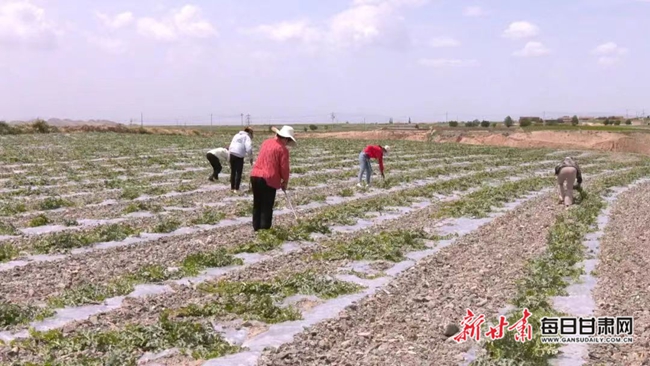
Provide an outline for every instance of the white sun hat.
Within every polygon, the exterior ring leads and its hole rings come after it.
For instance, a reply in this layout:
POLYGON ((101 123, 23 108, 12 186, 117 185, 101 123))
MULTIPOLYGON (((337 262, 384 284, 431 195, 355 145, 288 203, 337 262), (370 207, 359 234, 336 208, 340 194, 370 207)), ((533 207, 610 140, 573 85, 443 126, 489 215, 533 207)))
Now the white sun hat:
POLYGON ((389 146, 384 146, 384 148, 386 152, 387 155, 390 151, 391 147, 389 146))
POLYGON ((273 128, 273 131, 280 136, 283 137, 291 139, 296 144, 296 140, 294 136, 294 131, 293 127, 284 125, 281 129, 273 128))

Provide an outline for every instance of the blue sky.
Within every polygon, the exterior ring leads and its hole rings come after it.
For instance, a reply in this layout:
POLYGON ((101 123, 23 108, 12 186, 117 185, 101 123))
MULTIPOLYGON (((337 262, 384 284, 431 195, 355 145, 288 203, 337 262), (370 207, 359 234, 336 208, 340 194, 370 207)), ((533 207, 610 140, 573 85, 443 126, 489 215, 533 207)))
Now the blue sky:
POLYGON ((106 119, 126 122, 143 114, 149 123, 209 123, 211 113, 216 123, 237 122, 241 113, 250 114, 253 123, 327 121, 332 111, 341 122, 401 120, 428 121, 450 119, 502 119, 505 115, 626 114, 650 113, 650 93, 645 85, 650 79, 650 0, 598 0, 550 1, 352 0, 304 1, 293 0, 133 1, 45 0, 0 0, 0 120, 45 118, 106 119))

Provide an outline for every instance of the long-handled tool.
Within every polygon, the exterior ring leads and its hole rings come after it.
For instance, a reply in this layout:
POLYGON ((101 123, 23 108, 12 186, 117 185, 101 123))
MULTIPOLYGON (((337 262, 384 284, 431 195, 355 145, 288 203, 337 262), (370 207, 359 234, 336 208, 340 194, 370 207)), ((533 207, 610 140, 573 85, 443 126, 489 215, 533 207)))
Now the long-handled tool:
POLYGON ((296 220, 297 222, 298 220, 298 218, 287 191, 283 189, 284 194, 285 192, 285 197, 296 220))

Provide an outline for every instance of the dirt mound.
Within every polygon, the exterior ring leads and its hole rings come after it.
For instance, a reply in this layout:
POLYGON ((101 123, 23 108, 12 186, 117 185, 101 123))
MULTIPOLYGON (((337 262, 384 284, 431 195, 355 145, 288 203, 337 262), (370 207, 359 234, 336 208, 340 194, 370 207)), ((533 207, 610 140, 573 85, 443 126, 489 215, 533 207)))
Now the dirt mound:
POLYGON ((428 131, 424 130, 420 131, 404 131, 376 130, 371 130, 369 131, 354 131, 340 132, 318 133, 302 133, 297 136, 304 138, 326 138, 349 139, 374 140, 399 140, 422 141, 427 141, 428 137, 428 131))
POLYGON ((608 132, 586 131, 559 132, 555 131, 535 131, 533 132, 521 132, 496 134, 492 133, 463 133, 448 137, 444 134, 432 136, 432 141, 441 142, 456 142, 472 144, 529 148, 542 147, 605 150, 603 151, 637 153, 650 155, 650 136, 642 133, 628 135, 608 132))
POLYGON ((650 134, 636 133, 629 134, 595 131, 541 131, 525 132, 521 130, 514 130, 510 132, 496 133, 492 131, 433 130, 428 131, 397 131, 383 130, 317 133, 307 133, 299 135, 304 138, 328 138, 378 140, 389 140, 393 139, 417 141, 450 142, 477 145, 503 146, 525 148, 550 148, 591 149, 615 152, 636 153, 650 155, 650 134))

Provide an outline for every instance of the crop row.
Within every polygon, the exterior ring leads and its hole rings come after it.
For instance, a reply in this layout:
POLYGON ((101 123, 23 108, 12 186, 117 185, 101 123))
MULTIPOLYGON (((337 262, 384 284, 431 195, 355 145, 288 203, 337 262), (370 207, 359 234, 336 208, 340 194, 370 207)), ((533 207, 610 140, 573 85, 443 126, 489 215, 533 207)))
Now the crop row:
MULTIPOLYGON (((570 280, 578 278, 583 272, 583 268, 575 266, 585 258, 585 248, 582 244, 586 234, 591 231, 599 214, 606 204, 602 196, 606 194, 610 188, 630 185, 635 181, 650 176, 650 167, 635 167, 625 173, 607 176, 588 185, 589 193, 582 196, 581 203, 558 217, 555 223, 549 230, 547 242, 547 250, 540 256, 527 263, 527 274, 518 284, 518 291, 512 302, 516 307, 507 321, 514 324, 525 307, 533 314, 529 319, 534 329, 539 329, 543 317, 563 316, 552 307, 551 297, 565 294, 565 290, 570 280)), ((539 332, 533 332, 533 340, 525 343, 516 342, 509 337, 486 343, 487 355, 476 361, 477 366, 486 362, 508 362, 534 364, 547 364, 550 359, 556 355, 559 344, 542 343, 539 332)))
MULTIPOLYGON (((30 249, 36 253, 49 253, 92 245, 99 242, 120 241, 131 235, 136 235, 142 232, 157 233, 169 233, 182 227, 186 228, 195 225, 213 225, 226 218, 231 219, 238 216, 247 216, 250 211, 250 202, 242 201, 237 204, 224 208, 218 208, 210 207, 197 210, 183 211, 163 217, 157 216, 136 219, 136 223, 109 223, 85 229, 37 236, 31 236, 3 244, 3 259, 8 260, 16 257, 21 249, 30 249)), ((326 196, 322 194, 310 195, 308 191, 305 196, 297 196, 296 204, 308 204, 314 201, 324 201, 326 196)), ((528 167, 521 167, 514 171, 499 171, 492 173, 482 173, 481 177, 498 176, 502 177, 517 171, 522 171, 528 167)), ((399 198, 412 192, 423 194, 430 185, 411 190, 407 189, 392 197, 399 198)), ((501 193, 494 188, 487 194, 495 200, 499 198, 501 193)), ((467 180, 460 182, 452 181, 459 188, 468 190, 467 180)), ((611 168, 616 166, 612 164, 591 170, 594 172, 603 169, 611 168)), ((140 205, 133 209, 152 209, 151 206, 140 205)), ((47 222, 47 217, 40 216, 33 219, 47 222)), ((343 196, 348 195, 345 189, 338 193, 343 196)), ((538 184, 548 181, 539 177, 538 184)), ((278 205, 282 205, 282 198, 278 201, 278 205)), ((464 208, 458 208, 463 212, 464 208)))
MULTIPOLYGON (((46 210, 55 210, 64 207, 81 207, 91 204, 98 204, 110 199, 121 198, 128 201, 138 198, 143 194, 158 194, 163 201, 172 196, 184 196, 193 195, 195 186, 183 184, 175 189, 175 193, 164 193, 173 188, 169 186, 154 186, 147 188, 136 186, 129 186, 103 195, 96 193, 65 198, 59 197, 46 197, 41 200, 17 201, 7 201, 2 209, 4 216, 11 216, 26 212, 37 211, 32 215, 37 215, 46 210)), ((395 178, 402 181, 406 181, 433 174, 438 175, 442 171, 450 172, 485 168, 489 166, 501 166, 520 161, 530 161, 533 157, 522 156, 516 159, 505 158, 487 162, 478 161, 472 164, 454 167, 450 165, 443 167, 424 168, 415 169, 410 173, 399 172, 395 178)), ((292 186, 313 186, 345 178, 352 179, 353 173, 347 172, 331 173, 313 174, 293 179, 291 183, 292 186)), ((145 197, 147 201, 155 202, 156 198, 145 197)), ((220 185, 213 185, 207 188, 220 188, 220 185)), ((544 155, 537 153, 536 158, 542 158, 544 155)), ((188 197, 183 197, 184 202, 188 197)), ((195 193, 205 193, 201 191, 195 193)), ((218 198, 213 196, 213 200, 218 198)))
MULTIPOLYGON (((54 251, 69 250, 74 248, 83 247, 99 242, 123 240, 128 236, 144 231, 156 233, 167 233, 182 227, 197 225, 213 225, 222 219, 248 215, 250 210, 250 202, 242 201, 234 205, 224 208, 206 208, 195 211, 187 211, 164 217, 137 218, 139 225, 124 223, 111 223, 81 230, 28 237, 8 242, 3 244, 3 260, 9 260, 17 256, 21 248, 25 249, 29 248, 36 253, 50 253, 54 251)), ((326 190, 314 195, 307 191, 304 196, 298 195, 295 199, 295 204, 304 205, 316 201, 325 201, 325 193, 333 193, 330 188, 330 192, 326 190)), ((141 202, 130 210, 156 209, 141 202)), ((49 222, 47 216, 38 216, 31 220, 37 222, 37 224, 49 222)), ((444 175, 445 170, 438 170, 435 175, 428 171, 429 178, 444 175)), ((353 195, 353 192, 348 193, 345 189, 337 193, 343 196, 353 195)), ((283 201, 282 196, 278 201, 278 205, 282 205, 283 201)), ((424 192, 420 188, 417 192, 424 192)), ((467 170, 471 173, 475 170, 467 170)), ((500 175, 506 175, 503 171, 500 175)), ((462 182, 458 186, 463 187, 462 182)), ((522 167, 519 171, 526 169, 522 167)))
MULTIPOLYGON (((67 334, 57 331, 33 334, 31 339, 14 342, 11 347, 21 349, 23 357, 35 360, 56 362, 56 358, 70 356, 69 362, 78 361, 81 356, 85 362, 101 363, 116 357, 115 351, 128 363, 137 361, 137 356, 145 351, 156 352, 175 347, 181 348, 196 358, 209 358, 238 351, 237 347, 227 348, 228 344, 206 327, 210 322, 229 314, 270 323, 296 319, 300 316, 294 309, 277 307, 276 303, 290 294, 315 294, 323 298, 358 291, 355 287, 347 287, 341 283, 325 279, 317 274, 298 272, 263 281, 241 281, 215 280, 203 284, 196 290, 204 294, 202 300, 185 305, 160 312, 160 318, 155 324, 159 327, 169 326, 170 322, 183 322, 199 332, 204 328, 216 344, 223 345, 223 349, 208 356, 202 352, 205 345, 199 342, 182 342, 166 334, 156 333, 149 335, 136 334, 147 341, 144 347, 117 340, 109 350, 94 342, 81 343, 81 339, 102 339, 110 330, 83 329, 67 334), (71 356, 70 349, 81 351, 71 356), (238 298, 232 302, 231 295, 238 298), (316 283, 326 283, 327 285, 316 285, 316 283)), ((304 261, 310 258, 328 261, 339 261, 343 259, 359 259, 397 261, 403 260, 403 252, 426 248, 421 240, 430 236, 423 232, 398 230, 371 234, 361 234, 354 237, 333 238, 329 241, 322 242, 318 253, 305 253, 304 261)), ((506 188, 505 201, 526 193, 539 178, 522 179, 520 186, 514 182, 506 188)), ((130 330, 143 326, 137 322, 120 326, 124 334, 135 336, 130 330)), ((485 203, 477 202, 477 206, 484 207, 485 203)), ((4 354, 9 361, 10 355, 4 354)))
MULTIPOLYGON (((410 205, 417 196, 427 191, 420 189, 409 194, 405 190, 397 201, 394 197, 377 197, 364 202, 357 202, 324 210, 295 226, 277 228, 265 233, 252 242, 238 246, 231 250, 233 254, 244 252, 263 252, 277 248, 284 241, 309 240, 311 233, 329 233, 328 226, 336 224, 350 224, 355 221, 354 217, 363 217, 368 211, 381 211, 388 205, 410 205)), ((130 292, 138 281, 151 280, 152 274, 159 280, 168 280, 193 274, 199 269, 205 269, 217 258, 224 263, 233 264, 232 258, 220 247, 217 251, 190 255, 172 272, 165 271, 165 267, 147 267, 135 273, 125 275, 111 281, 103 287, 91 284, 70 290, 62 295, 49 300, 49 304, 64 305, 80 305, 87 301, 101 301, 107 297, 124 295, 130 292)), ((505 183, 502 187, 503 195, 497 199, 491 199, 491 204, 486 206, 485 199, 494 188, 488 186, 461 200, 463 207, 484 208, 499 205, 519 197, 526 192, 538 189, 549 183, 547 178, 532 177, 516 182, 505 183)), ((389 247, 373 246, 369 253, 363 254, 363 250, 368 251, 368 242, 362 240, 358 242, 345 242, 328 252, 324 253, 322 258, 332 260, 345 258, 398 260, 402 258, 389 247)), ((458 181, 435 183, 424 188, 438 192, 452 189, 458 186, 458 181)), ((457 201, 441 205, 440 212, 448 212, 450 217, 457 217, 459 212, 452 209, 458 205, 457 201)), ((480 173, 476 178, 495 178, 497 173, 480 173)), ((33 307, 24 312, 33 312, 33 307)))
MULTIPOLYGON (((24 196, 61 195, 86 190, 93 190, 93 192, 100 192, 107 189, 120 189, 128 187, 156 187, 174 184, 180 184, 194 186, 206 183, 207 173, 212 171, 208 164, 204 164, 200 167, 146 174, 142 171, 132 174, 128 172, 116 171, 102 171, 102 179, 88 180, 51 185, 47 178, 40 178, 23 182, 11 189, 0 190, 0 198, 7 198, 24 196)), ((314 175, 326 173, 330 170, 338 170, 348 168, 345 170, 355 170, 359 168, 350 160, 343 159, 330 162, 322 162, 318 164, 312 164, 292 167, 293 174, 300 175, 314 175)), ((400 169, 404 169, 421 164, 429 164, 437 161, 444 162, 453 161, 459 159, 422 156, 415 160, 410 160, 400 164, 400 169)), ((226 166, 221 174, 225 181, 229 178, 229 170, 226 166)), ((9 184, 15 184, 12 180, 9 184)))

